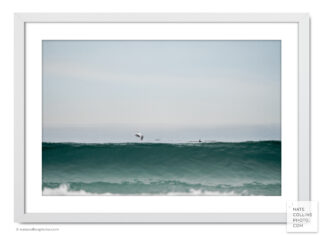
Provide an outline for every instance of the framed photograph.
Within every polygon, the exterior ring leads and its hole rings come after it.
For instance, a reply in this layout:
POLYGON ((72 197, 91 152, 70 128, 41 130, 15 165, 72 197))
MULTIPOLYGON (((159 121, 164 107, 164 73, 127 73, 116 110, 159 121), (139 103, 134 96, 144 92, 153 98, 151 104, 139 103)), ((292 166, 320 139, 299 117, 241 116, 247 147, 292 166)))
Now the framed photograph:
POLYGON ((286 201, 310 200, 310 164, 309 45, 309 16, 305 14, 218 14, 172 13, 146 14, 30 13, 17 13, 15 17, 15 222, 27 223, 286 223, 286 201))

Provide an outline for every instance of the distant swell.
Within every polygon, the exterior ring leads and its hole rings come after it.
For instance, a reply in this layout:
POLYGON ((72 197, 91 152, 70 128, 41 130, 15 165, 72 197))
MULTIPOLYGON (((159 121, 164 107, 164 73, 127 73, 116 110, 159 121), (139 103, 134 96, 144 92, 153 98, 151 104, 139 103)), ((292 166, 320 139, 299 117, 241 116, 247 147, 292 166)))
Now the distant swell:
POLYGON ((43 143, 43 195, 192 195, 265 196, 281 196, 281 141, 261 141, 259 142, 225 143, 216 142, 212 143, 190 143, 182 144, 148 143, 98 144, 58 143, 43 143))

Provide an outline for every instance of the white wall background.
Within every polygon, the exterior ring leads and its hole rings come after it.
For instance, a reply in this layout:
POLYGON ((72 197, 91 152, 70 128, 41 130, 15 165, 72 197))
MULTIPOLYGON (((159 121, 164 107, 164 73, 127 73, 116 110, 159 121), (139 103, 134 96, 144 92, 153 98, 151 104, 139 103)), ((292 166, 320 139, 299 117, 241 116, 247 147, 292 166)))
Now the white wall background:
MULTIPOLYGON (((224 1, 210 0, 163 0, 159 1, 145 0, 57 0, 53 1, 37 0, 1 0, 0 5, 0 128, 0 176, 1 182, 0 217, 0 234, 11 234, 16 233, 17 228, 59 228, 59 232, 44 232, 56 234, 87 234, 91 233, 96 234, 226 234, 286 234, 286 225, 161 225, 21 225, 13 223, 13 68, 13 12, 20 12, 223 12, 246 12, 274 12, 278 13, 297 12, 308 12, 311 16, 311 41, 312 53, 311 57, 312 85, 312 119, 312 198, 319 201, 319 211, 321 219, 321 213, 324 209, 323 204, 324 192, 322 180, 324 176, 323 166, 324 162, 324 148, 322 143, 324 136, 324 60, 324 2, 320 0, 263 0, 228 0, 224 1)), ((320 224, 319 233, 323 230, 320 224)), ((33 234, 38 232, 27 232, 33 234)))

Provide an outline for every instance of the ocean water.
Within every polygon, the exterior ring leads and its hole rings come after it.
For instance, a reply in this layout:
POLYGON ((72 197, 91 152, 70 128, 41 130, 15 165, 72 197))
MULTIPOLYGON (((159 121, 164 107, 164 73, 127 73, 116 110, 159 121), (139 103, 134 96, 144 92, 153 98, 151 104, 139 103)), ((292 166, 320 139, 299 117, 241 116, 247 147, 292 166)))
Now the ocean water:
POLYGON ((250 142, 231 143, 223 142, 195 143, 122 143, 88 144, 80 143, 42 143, 42 183, 43 195, 204 195, 249 196, 281 196, 281 141, 252 141, 250 142))

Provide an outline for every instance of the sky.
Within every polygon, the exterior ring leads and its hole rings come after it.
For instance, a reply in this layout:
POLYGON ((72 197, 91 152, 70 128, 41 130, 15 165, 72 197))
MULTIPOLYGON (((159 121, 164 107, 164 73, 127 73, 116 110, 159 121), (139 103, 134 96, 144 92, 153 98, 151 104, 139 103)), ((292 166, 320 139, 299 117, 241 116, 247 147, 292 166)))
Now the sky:
POLYGON ((281 42, 277 40, 247 40, 243 41, 197 40, 163 40, 115 40, 91 41, 44 40, 42 46, 43 72, 43 141, 50 142, 136 142, 135 132, 143 132, 145 141, 194 141, 198 139, 216 141, 280 140, 281 126, 281 102, 280 98, 281 70, 281 42))

